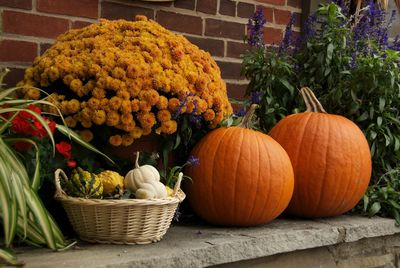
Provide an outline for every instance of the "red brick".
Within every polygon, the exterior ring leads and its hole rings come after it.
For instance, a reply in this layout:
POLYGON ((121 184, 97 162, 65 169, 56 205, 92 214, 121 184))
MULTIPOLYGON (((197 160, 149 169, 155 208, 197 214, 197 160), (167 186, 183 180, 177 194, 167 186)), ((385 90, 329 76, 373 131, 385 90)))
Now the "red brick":
POLYGON ((3 13, 3 32, 9 33, 32 36, 51 38, 55 38, 60 34, 65 32, 69 27, 69 21, 65 19, 44 16, 18 12, 14 11, 5 10, 3 13))
POLYGON ((275 20, 275 24, 287 25, 290 20, 291 16, 291 12, 286 10, 282 10, 276 9, 274 10, 275 20))
POLYGON ((125 19, 130 21, 134 20, 134 19, 136 15, 144 15, 150 19, 154 19, 154 11, 151 9, 127 5, 108 2, 102 2, 101 5, 101 17, 104 18, 112 20, 121 19, 125 19))
MULTIPOLYGON (((173 1, 171 0, 156 1, 152 0, 148 0, 148 1, 144 0, 145 1, 146 1, 146 5, 147 5, 151 8, 155 8, 160 6, 165 7, 172 7, 173 1)), ((138 2, 138 1, 133 0, 128 0, 128 2, 138 2)), ((143 0, 141 0, 139 2, 143 2, 143 0)))
POLYGON ((40 46, 40 55, 41 55, 48 49, 53 45, 49 43, 41 43, 40 46))
POLYGON ((203 0, 199 1, 199 0, 197 2, 196 10, 199 12, 201 12, 209 14, 216 14, 217 9, 217 5, 218 1, 216 0, 203 0))
POLYGON ((220 40, 205 38, 192 37, 186 36, 187 39, 191 42, 196 45, 201 49, 202 49, 207 52, 209 52, 212 56, 216 56, 223 57, 224 55, 224 41, 220 40))
POLYGON ((255 11, 255 5, 247 3, 243 3, 239 2, 237 6, 237 16, 240 17, 244 18, 248 18, 252 17, 255 11))
POLYGON ((265 27, 264 30, 264 39, 265 43, 270 44, 278 44, 281 42, 282 38, 282 30, 274 28, 269 27, 265 27))
POLYGON ((50 0, 37 0, 37 10, 39 11, 56 14, 59 14, 75 16, 91 18, 98 19, 98 0, 56 0, 58 1, 50 0))
POLYGON ((241 78, 240 74, 241 70, 241 63, 233 62, 227 62, 217 61, 217 63, 221 70, 221 74, 223 79, 239 79, 241 78))
POLYGON ((22 9, 31 10, 32 8, 32 0, 0 0, 0 7, 5 7, 18 8, 22 9))
POLYGON ((175 6, 173 7, 186 9, 193 10, 195 9, 195 0, 175 0, 174 5, 175 6))
POLYGON ((31 42, 11 40, 2 40, 0 43, 0 61, 9 62, 31 62, 37 55, 37 44, 31 42))
POLYGON ((178 31, 178 32, 194 34, 201 35, 202 33, 202 19, 199 17, 163 11, 158 11, 156 20, 163 26, 170 30, 178 31))
POLYGON ((302 6, 302 1, 300 0, 288 0, 287 5, 290 6, 298 8, 301 8, 302 6))
POLYGON ((236 14, 236 2, 231 0, 220 0, 220 2, 219 13, 223 15, 233 16, 233 18, 236 14))
POLYGON ((10 71, 4 79, 4 83, 6 84, 6 87, 12 87, 16 85, 17 83, 23 79, 25 71, 25 69, 19 68, 10 68, 9 67, 10 71))
POLYGON ((72 27, 70 28, 75 29, 79 29, 87 26, 92 24, 91 22, 83 21, 73 21, 72 23, 72 27))
POLYGON ((263 13, 265 17, 267 22, 272 23, 273 23, 273 8, 265 7, 263 7, 263 13))
POLYGON ((242 40, 245 34, 245 25, 243 24, 232 22, 224 21, 213 19, 206 19, 206 22, 205 35, 210 36, 229 38, 233 39, 242 40))
POLYGON ((227 44, 227 57, 238 58, 240 58, 242 54, 243 54, 250 49, 249 45, 248 45, 243 42, 234 42, 228 41, 227 44))
MULTIPOLYGON (((228 83, 227 86, 228 93, 228 97, 231 98, 238 100, 242 100, 245 99, 247 85, 243 84, 238 84, 228 83)), ((237 106, 235 110, 238 110, 239 106, 238 108, 237 106)))
POLYGON ((265 3, 270 4, 277 5, 281 5, 281 6, 285 5, 285 1, 287 0, 257 0, 257 2, 265 3))

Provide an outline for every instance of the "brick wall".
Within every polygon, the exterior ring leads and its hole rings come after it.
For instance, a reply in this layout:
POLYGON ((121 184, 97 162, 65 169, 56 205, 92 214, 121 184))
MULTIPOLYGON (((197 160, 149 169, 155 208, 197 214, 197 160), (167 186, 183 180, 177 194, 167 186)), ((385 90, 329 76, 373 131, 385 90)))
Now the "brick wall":
MULTIPOLYGON (((131 0, 0 0, 1 25, 0 54, 0 67, 8 67, 12 69, 12 73, 8 77, 6 82, 11 85, 22 78, 24 68, 29 65, 36 56, 42 53, 53 43, 56 36, 69 29, 82 27, 94 22, 99 18, 132 20, 136 14, 143 14, 150 18, 154 19, 167 28, 173 31, 184 35, 192 42, 210 53, 214 57, 221 69, 223 77, 227 83, 230 97, 241 98, 246 87, 246 80, 240 76, 241 61, 239 56, 248 48, 243 43, 243 38, 246 32, 246 23, 258 5, 262 6, 267 19, 267 24, 265 30, 265 41, 270 44, 277 43, 282 39, 283 31, 292 13, 301 13, 301 0, 241 0, 237 1, 227 0, 177 0, 173 2, 155 3, 131 0)), ((298 24, 295 30, 299 31, 298 24)))

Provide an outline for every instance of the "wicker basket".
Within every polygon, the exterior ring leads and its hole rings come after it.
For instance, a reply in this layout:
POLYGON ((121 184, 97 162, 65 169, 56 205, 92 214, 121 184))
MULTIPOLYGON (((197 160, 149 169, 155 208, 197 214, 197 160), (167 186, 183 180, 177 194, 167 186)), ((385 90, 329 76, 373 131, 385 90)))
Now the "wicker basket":
POLYGON ((81 239, 89 242, 123 244, 145 244, 160 241, 166 232, 170 225, 175 212, 179 203, 184 200, 185 196, 184 192, 180 189, 181 175, 174 188, 173 196, 162 199, 129 199, 113 200, 91 199, 71 197, 66 194, 62 189, 60 183, 60 175, 68 182, 68 176, 59 168, 55 173, 55 182, 56 188, 55 199, 61 202, 74 229, 81 239))

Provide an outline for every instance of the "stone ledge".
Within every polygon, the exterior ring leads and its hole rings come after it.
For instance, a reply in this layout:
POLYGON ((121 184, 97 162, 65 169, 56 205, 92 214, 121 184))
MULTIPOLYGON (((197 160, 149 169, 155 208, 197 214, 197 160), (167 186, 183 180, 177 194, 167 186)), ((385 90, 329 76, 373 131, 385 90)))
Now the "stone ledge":
POLYGON ((160 267, 200 267, 237 262, 261 258, 283 253, 353 242, 362 239, 386 236, 400 233, 400 228, 396 227, 394 220, 376 217, 369 219, 364 217, 350 216, 342 216, 334 218, 313 220, 278 219, 269 224, 257 227, 245 228, 224 228, 201 225, 179 226, 172 226, 168 231, 164 239, 157 243, 146 245, 104 245, 80 243, 78 248, 62 252, 54 252, 44 249, 32 249, 26 250, 20 249, 19 258, 26 263, 26 267, 160 267))

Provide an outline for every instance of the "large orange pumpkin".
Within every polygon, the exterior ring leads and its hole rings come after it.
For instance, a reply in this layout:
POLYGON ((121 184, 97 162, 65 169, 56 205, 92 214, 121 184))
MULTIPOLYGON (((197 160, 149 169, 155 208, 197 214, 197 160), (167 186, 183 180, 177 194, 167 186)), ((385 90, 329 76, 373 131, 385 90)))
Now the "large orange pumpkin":
POLYGON ((193 180, 186 183, 186 190, 191 206, 200 217, 213 224, 237 226, 251 226, 265 223, 272 220, 282 213, 287 206, 292 195, 294 184, 294 176, 289 157, 283 148, 268 135, 247 128, 247 122, 254 112, 256 106, 252 106, 240 125, 236 127, 220 128, 211 132, 198 143, 191 153, 200 159, 200 166, 187 168, 186 172, 193 180))
POLYGON ((269 134, 282 145, 291 159, 295 175, 295 187, 292 199, 287 209, 288 214, 306 217, 322 217, 339 215, 352 209, 360 200, 368 187, 371 175, 371 158, 368 143, 362 131, 351 121, 339 115, 327 114, 313 93, 309 88, 302 88, 301 92, 307 107, 307 112, 289 115, 275 125, 269 134))

